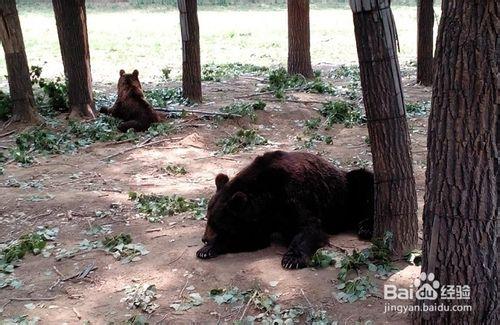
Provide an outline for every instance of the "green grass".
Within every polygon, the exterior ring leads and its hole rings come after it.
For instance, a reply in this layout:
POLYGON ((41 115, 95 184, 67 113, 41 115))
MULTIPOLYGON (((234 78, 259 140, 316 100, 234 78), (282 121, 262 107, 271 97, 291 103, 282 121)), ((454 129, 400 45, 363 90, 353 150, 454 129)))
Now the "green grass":
MULTIPOLYGON (((108 83, 113 87, 118 79, 118 70, 123 69, 130 71, 136 67, 140 72, 142 81, 158 81, 163 79, 162 69, 167 66, 173 68, 170 76, 174 78, 179 76, 182 60, 179 21, 179 16, 174 7, 160 9, 125 7, 105 9, 90 6, 87 13, 93 80, 97 83, 108 83)), ((228 9, 201 8, 199 14, 202 64, 225 64, 229 62, 236 62, 268 67, 285 64, 287 56, 287 16, 284 8, 275 10, 254 8, 246 10, 237 10, 233 7, 228 9)), ((324 62, 336 64, 356 64, 357 58, 351 10, 344 8, 311 9, 311 52, 313 64, 324 62)), ((50 5, 19 5, 19 10, 29 64, 43 66, 44 74, 48 79, 63 74, 56 27, 50 5)), ((416 57, 416 7, 395 7, 393 11, 396 20, 401 50, 399 57, 402 62, 416 57)), ((0 75, 6 75, 5 61, 0 59, 0 75)), ((6 88, 6 80, 2 78, 0 88, 6 88)))

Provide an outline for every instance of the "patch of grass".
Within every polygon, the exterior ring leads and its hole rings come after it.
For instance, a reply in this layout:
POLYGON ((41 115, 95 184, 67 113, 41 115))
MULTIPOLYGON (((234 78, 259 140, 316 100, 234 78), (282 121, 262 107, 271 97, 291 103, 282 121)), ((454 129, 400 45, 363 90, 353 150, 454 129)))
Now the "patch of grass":
POLYGON ((156 123, 151 125, 145 133, 145 135, 152 136, 166 135, 172 133, 175 129, 174 124, 172 123, 156 123))
POLYGON ((352 303, 358 300, 363 300, 372 293, 377 291, 375 286, 366 275, 362 277, 357 277, 351 280, 344 282, 340 283, 337 287, 341 292, 336 293, 336 298, 341 302, 352 303))
POLYGON ((331 73, 331 77, 335 79, 347 79, 347 78, 352 80, 359 81, 360 79, 360 75, 359 66, 357 65, 345 65, 343 64, 339 66, 334 68, 331 73))
POLYGON ((278 99, 285 99, 285 91, 291 90, 327 94, 335 94, 336 92, 333 86, 322 80, 320 75, 316 75, 313 80, 308 80, 300 75, 289 75, 286 69, 282 67, 269 71, 268 82, 269 84, 266 90, 273 92, 278 99))
MULTIPOLYGON (((125 133, 118 132, 117 126, 122 122, 115 118, 105 115, 101 115, 93 121, 70 121, 66 129, 56 130, 41 127, 37 127, 29 131, 18 134, 16 138, 16 145, 9 149, 9 157, 15 161, 24 165, 30 165, 34 160, 34 154, 58 154, 73 153, 79 148, 87 146, 96 142, 118 141, 129 140, 138 140, 142 137, 131 130, 125 133)), ((173 123, 158 123, 150 126, 143 136, 157 136, 171 133, 174 130, 173 123)))
POLYGON ((126 234, 122 233, 117 235, 109 237, 105 237, 103 241, 102 240, 103 245, 111 251, 113 252, 119 244, 120 245, 126 245, 132 243, 132 238, 130 234, 126 234))
POLYGON ((185 167, 181 165, 173 164, 169 164, 159 170, 166 173, 170 175, 184 175, 188 173, 185 167))
POLYGON ((311 118, 313 119, 309 119, 304 122, 304 125, 307 131, 317 130, 319 127, 321 123, 321 118, 311 118))
POLYGON ((324 143, 328 145, 334 144, 333 143, 333 139, 331 136, 318 133, 314 132, 306 139, 302 139, 301 137, 297 137, 297 140, 301 141, 303 140, 303 144, 298 148, 300 149, 313 149, 316 145, 318 143, 324 143))
POLYGON ((121 299, 121 302, 126 302, 128 309, 133 309, 138 308, 145 312, 150 314, 160 307, 159 305, 153 302, 157 299, 156 286, 153 284, 144 283, 146 284, 136 284, 129 286, 125 287, 125 297, 121 299))
POLYGON ((166 81, 168 81, 170 78, 170 74, 172 70, 169 66, 165 67, 161 70, 163 79, 166 81))
POLYGON ((311 260, 310 265, 311 267, 322 268, 329 267, 327 266, 333 265, 337 268, 339 268, 343 259, 344 255, 336 252, 325 249, 319 249, 313 256, 311 260))
POLYGON ((0 120, 6 120, 11 116, 12 110, 11 102, 10 97, 7 93, 0 91, 0 120))
POLYGON ((67 86, 67 80, 60 77, 56 77, 53 79, 43 78, 41 77, 43 68, 39 66, 30 66, 30 72, 31 82, 33 86, 38 86, 38 89, 34 89, 36 96, 36 101, 42 115, 47 116, 54 116, 56 112, 60 112, 67 111, 69 107, 68 91, 67 86))
POLYGON ((16 145, 10 149, 10 158, 17 162, 26 165, 31 164, 34 159, 33 154, 61 154, 74 152, 79 148, 93 143, 99 141, 108 141, 139 138, 135 133, 121 133, 117 131, 118 120, 107 116, 101 116, 91 122, 70 121, 68 128, 60 131, 37 127, 29 131, 18 134, 16 138, 16 145))
POLYGON ((264 110, 266 105, 263 101, 259 100, 254 102, 234 102, 233 104, 220 108, 220 112, 234 116, 245 117, 249 117, 253 121, 255 121, 257 117, 255 111, 258 110, 264 110))
POLYGON ((147 220, 151 222, 160 222, 165 217, 180 213, 188 212, 192 212, 196 220, 200 220, 204 217, 206 212, 207 202, 205 198, 191 199, 187 199, 179 195, 166 196, 150 194, 139 194, 135 192, 129 192, 129 198, 135 202, 136 207, 139 212, 145 215, 147 220))
POLYGON ((378 277, 385 277, 392 273, 394 269, 391 258, 392 256, 392 244, 393 236, 391 232, 386 232, 382 238, 374 238, 372 241, 372 246, 359 252, 358 253, 355 249, 352 254, 346 256, 341 262, 341 269, 338 275, 338 279, 343 282, 345 282, 349 273, 352 271, 358 273, 360 269, 366 266, 370 271, 375 272, 378 277))
POLYGON ((221 147, 220 151, 224 154, 229 154, 238 152, 245 149, 260 145, 265 145, 269 142, 267 139, 257 133, 256 130, 250 129, 240 129, 233 135, 223 139, 217 142, 217 146, 221 147))
POLYGON ((249 64, 237 63, 217 64, 211 63, 213 64, 207 64, 202 66, 202 81, 215 81, 219 82, 223 80, 234 78, 243 75, 259 75, 266 73, 270 68, 249 64))
POLYGON ((69 125, 68 132, 77 138, 76 142, 80 146, 88 145, 96 142, 119 141, 129 139, 137 139, 138 135, 131 130, 126 133, 122 133, 118 131, 117 127, 121 122, 121 121, 113 117, 101 114, 99 117, 94 120, 87 122, 70 120, 69 125))
POLYGON ((431 102, 429 101, 419 101, 421 102, 406 103, 405 106, 406 111, 409 116, 423 116, 427 114, 430 111, 431 107, 431 102))
POLYGON ((182 88, 157 88, 159 89, 148 90, 144 91, 145 97, 150 104, 155 107, 165 108, 169 105, 179 104, 186 105, 192 104, 186 99, 182 95, 182 88))
POLYGON ((351 127, 366 122, 366 119, 362 112, 355 106, 349 102, 345 101, 330 101, 325 103, 321 109, 320 108, 320 113, 327 119, 326 122, 328 126, 332 126, 334 124, 338 124, 342 123, 347 127, 351 127))
POLYGON ((0 273, 12 273, 14 268, 12 263, 23 258, 26 254, 30 252, 35 255, 41 253, 48 240, 54 240, 58 232, 58 228, 44 228, 42 227, 36 231, 24 235, 6 245, 0 250, 0 273))

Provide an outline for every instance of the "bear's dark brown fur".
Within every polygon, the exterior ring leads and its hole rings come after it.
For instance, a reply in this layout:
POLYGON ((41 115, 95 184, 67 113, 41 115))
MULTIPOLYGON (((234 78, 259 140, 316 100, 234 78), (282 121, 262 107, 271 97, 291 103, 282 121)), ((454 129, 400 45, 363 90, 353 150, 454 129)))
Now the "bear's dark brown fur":
POLYGON ((261 155, 229 181, 228 175, 218 174, 215 180, 217 190, 209 202, 207 214, 207 226, 202 240, 206 245, 196 253, 199 258, 206 259, 230 252, 252 251, 269 246, 272 233, 280 233, 288 246, 288 250, 283 257, 282 266, 286 268, 301 268, 307 266, 316 250, 328 243, 328 233, 356 230, 361 238, 371 238, 373 229, 373 211, 374 189, 373 174, 363 169, 346 172, 339 169, 320 157, 309 153, 276 151, 261 155))
POLYGON ((142 90, 142 86, 138 78, 139 73, 138 70, 134 70, 132 74, 126 74, 124 70, 120 70, 120 76, 117 87, 117 100, 111 108, 101 108, 100 112, 120 119, 125 121, 118 126, 119 131, 125 132, 130 129, 141 132, 142 131, 146 131, 152 124, 164 121, 166 117, 155 111, 153 107, 146 101, 142 90))

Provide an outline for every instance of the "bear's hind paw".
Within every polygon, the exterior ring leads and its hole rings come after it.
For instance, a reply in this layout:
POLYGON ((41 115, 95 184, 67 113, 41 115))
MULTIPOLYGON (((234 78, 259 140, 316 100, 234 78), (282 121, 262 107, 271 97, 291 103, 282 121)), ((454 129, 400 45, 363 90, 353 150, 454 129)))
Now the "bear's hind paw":
POLYGON ((292 251, 287 251, 289 252, 286 252, 282 259, 281 263, 283 268, 288 269, 299 269, 307 267, 309 263, 309 258, 303 254, 292 251))
POLYGON ((212 258, 217 256, 218 254, 214 247, 210 245, 205 245, 205 246, 198 250, 196 254, 197 257, 201 259, 207 259, 212 258))

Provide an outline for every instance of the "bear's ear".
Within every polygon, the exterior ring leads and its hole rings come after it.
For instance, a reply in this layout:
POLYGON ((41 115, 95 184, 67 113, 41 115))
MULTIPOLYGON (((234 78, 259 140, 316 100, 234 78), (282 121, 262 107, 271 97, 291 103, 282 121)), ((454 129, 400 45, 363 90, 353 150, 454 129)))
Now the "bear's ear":
POLYGON ((139 73, 140 72, 136 69, 137 70, 134 70, 132 74, 134 75, 132 76, 138 77, 139 73))
POLYGON ((217 191, 218 191, 223 188, 228 181, 229 181, 229 177, 225 174, 224 174, 221 173, 216 176, 215 181, 217 191))
POLYGON ((122 76, 126 73, 125 72, 122 68, 119 72, 120 76, 122 76))
POLYGON ((241 211, 245 206, 248 200, 248 198, 246 194, 242 192, 238 191, 232 197, 229 202, 229 205, 232 210, 236 212, 241 211))

